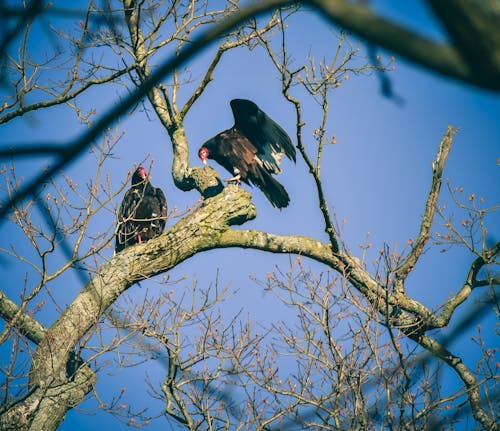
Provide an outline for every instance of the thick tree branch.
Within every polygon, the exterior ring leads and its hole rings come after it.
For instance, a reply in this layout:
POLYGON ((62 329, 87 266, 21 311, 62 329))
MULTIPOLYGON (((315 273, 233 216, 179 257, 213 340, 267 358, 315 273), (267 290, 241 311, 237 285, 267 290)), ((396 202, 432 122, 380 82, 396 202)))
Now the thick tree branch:
POLYGON ((49 328, 46 338, 47 342, 42 342, 34 357, 31 384, 44 386, 52 379, 58 380, 64 371, 62 366, 65 362, 65 357, 83 335, 96 323, 107 308, 129 287, 136 282, 167 271, 194 254, 217 246, 219 237, 229 226, 242 223, 255 217, 255 208, 250 202, 250 194, 237 186, 227 186, 222 193, 213 198, 205 200, 202 206, 170 228, 158 238, 135 247, 131 247, 115 256, 82 290, 53 326, 49 328))
POLYGON ((486 85, 497 84, 497 90, 500 76, 500 8, 497 0, 449 0, 445 2, 438 0, 426 0, 446 29, 455 47, 460 53, 470 69, 476 76, 478 81, 486 85))
MULTIPOLYGON (((45 429, 56 429, 61 422, 67 410, 79 404, 91 390, 96 380, 96 375, 88 365, 83 364, 72 374, 67 381, 60 386, 44 391, 37 388, 23 399, 14 401, 11 406, 3 406, 2 410, 8 410, 0 414, 0 429, 11 430, 25 430, 29 425, 29 418, 38 410, 45 406, 47 414, 40 417, 32 423, 30 429, 36 430, 45 429), (54 418, 54 428, 50 424, 54 418)), ((37 344, 41 343, 47 332, 46 328, 35 319, 24 312, 0 291, 0 317, 5 320, 7 324, 16 328, 31 341, 37 344)))
MULTIPOLYGON (((141 30, 139 22, 140 17, 135 0, 123 0, 125 20, 128 27, 135 60, 136 68, 141 84, 151 76, 148 63, 148 52, 146 48, 144 37, 141 30)), ((158 115, 160 120, 169 132, 176 128, 177 123, 174 118, 175 113, 171 111, 163 99, 158 86, 153 85, 146 94, 150 102, 153 106, 158 115)))
POLYGON ((0 425, 14 423, 24 417, 17 429, 25 429, 25 424, 32 421, 32 429, 55 430, 62 421, 67 410, 81 401, 96 380, 94 374, 86 367, 79 368, 73 379, 68 380, 66 365, 70 354, 79 340, 94 326, 98 323, 106 309, 129 287, 136 282, 169 270, 198 252, 218 247, 219 238, 230 226, 241 224, 255 217, 255 208, 250 201, 250 194, 238 186, 229 186, 214 198, 207 199, 197 210, 185 217, 159 237, 146 243, 131 247, 120 253, 102 267, 101 271, 86 285, 53 325, 47 330, 34 355, 30 375, 30 393, 25 400, 13 406, 0 416, 0 425))
POLYGON ((387 313, 392 314, 394 306, 409 312, 400 314, 397 319, 391 319, 395 327, 414 327, 433 318, 432 312, 421 303, 404 295, 389 294, 363 266, 357 258, 341 251, 334 253, 330 245, 314 239, 297 235, 278 235, 260 231, 248 230, 228 230, 221 235, 217 247, 229 247, 250 248, 275 253, 289 253, 304 256, 325 264, 338 272, 348 280, 371 304, 384 317, 384 321, 388 318, 387 313))
POLYGON ((14 302, 7 298, 7 296, 0 290, 0 317, 6 321, 8 326, 12 326, 16 328, 31 341, 36 344, 40 343, 45 335, 46 329, 34 318, 23 312, 19 314, 20 308, 14 302))
MULTIPOLYGON (((479 73, 484 67, 474 67, 465 60, 463 53, 456 48, 434 42, 376 15, 364 3, 354 3, 343 0, 310 0, 307 2, 316 7, 332 22, 356 34, 371 44, 379 45, 402 56, 416 64, 446 76, 461 80, 482 87, 496 90, 500 90, 500 73, 498 55, 500 44, 498 40, 499 31, 498 14, 494 14, 494 7, 489 11, 491 20, 497 24, 493 27, 489 26, 474 29, 481 32, 469 35, 471 41, 475 43, 485 37, 491 42, 497 41, 495 47, 489 52, 482 51, 491 61, 481 57, 478 61, 486 65, 493 64, 495 68, 484 73, 479 73), (491 29, 496 36, 484 36, 491 29)), ((471 1, 458 1, 454 4, 470 4, 475 16, 476 10, 471 1)), ((448 10, 454 8, 448 4, 442 7, 448 10)), ((463 31, 469 32, 471 27, 463 27, 463 31)))

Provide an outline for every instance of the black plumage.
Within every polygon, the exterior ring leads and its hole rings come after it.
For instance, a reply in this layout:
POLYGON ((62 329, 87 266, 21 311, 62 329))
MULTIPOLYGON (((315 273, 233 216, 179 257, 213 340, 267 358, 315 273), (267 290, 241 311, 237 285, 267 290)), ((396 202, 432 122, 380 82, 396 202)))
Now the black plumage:
POLYGON ((241 180, 250 185, 255 185, 261 189, 273 206, 280 208, 288 206, 290 199, 286 189, 271 175, 281 173, 280 164, 283 154, 295 163, 296 157, 296 151, 287 133, 252 101, 243 99, 235 99, 230 102, 235 122, 233 127, 218 134, 204 143, 197 153, 204 164, 209 158, 214 160, 235 176, 227 181, 234 180, 238 182, 241 180))
POLYGON ((167 215, 167 202, 164 192, 159 188, 153 187, 149 180, 146 170, 142 167, 138 167, 132 177, 131 186, 127 191, 120 206, 117 218, 117 223, 115 251, 119 252, 128 247, 137 243, 145 242, 160 235, 163 231, 165 227, 167 215))

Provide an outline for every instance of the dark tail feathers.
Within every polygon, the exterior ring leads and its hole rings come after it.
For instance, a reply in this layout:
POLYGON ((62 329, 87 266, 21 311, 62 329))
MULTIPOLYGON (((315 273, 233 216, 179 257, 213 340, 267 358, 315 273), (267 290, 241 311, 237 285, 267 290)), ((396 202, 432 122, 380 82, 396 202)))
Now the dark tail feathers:
POLYGON ((263 169, 260 171, 261 175, 252 182, 259 187, 273 206, 279 208, 279 209, 287 207, 290 201, 289 195, 283 185, 276 180, 270 173, 263 169))

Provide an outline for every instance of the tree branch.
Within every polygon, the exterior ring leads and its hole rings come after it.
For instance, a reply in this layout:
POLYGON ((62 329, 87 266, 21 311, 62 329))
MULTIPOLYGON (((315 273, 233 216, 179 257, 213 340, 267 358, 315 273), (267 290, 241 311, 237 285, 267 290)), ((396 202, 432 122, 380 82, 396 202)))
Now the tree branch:
POLYGON ((461 304, 468 299, 474 289, 474 288, 486 285, 481 281, 478 282, 477 275, 483 266, 491 262, 500 252, 500 241, 492 247, 484 252, 482 256, 477 257, 472 263, 469 270, 465 281, 462 287, 454 296, 449 299, 442 305, 441 310, 437 317, 437 322, 440 328, 441 327, 447 326, 456 308, 461 304))
POLYGON ((6 321, 8 326, 12 326, 16 328, 31 341, 38 345, 41 342, 45 335, 46 331, 45 327, 42 325, 35 319, 29 315, 23 312, 19 314, 20 308, 1 291, 0 292, 0 317, 6 321))
POLYGON ((494 419, 490 418, 482 405, 480 391, 477 379, 474 375, 462 361, 461 358, 454 355, 436 340, 424 334, 416 335, 409 334, 410 339, 411 338, 427 350, 450 366, 456 373, 467 389, 467 395, 473 414, 477 421, 481 423, 485 430, 494 431, 500 430, 500 424, 494 419))
MULTIPOLYGON (((378 16, 363 4, 354 3, 341 0, 311 0, 307 2, 319 9, 328 20, 356 34, 370 43, 379 45, 402 56, 416 64, 446 76, 461 80, 478 86, 495 90, 500 90, 498 61, 494 62, 497 68, 484 74, 478 74, 478 68, 472 68, 470 64, 464 61, 463 53, 452 47, 436 43, 387 20, 378 16)), ((496 40, 496 45, 492 52, 487 53, 487 58, 498 58, 498 50, 500 46, 498 42, 498 18, 491 9, 490 14, 495 17, 497 25, 493 29, 495 36, 485 36, 491 41, 496 40)), ((479 35, 475 33, 470 39, 476 43, 478 39, 482 39, 485 32, 481 31, 479 35)), ((470 31, 470 27, 464 27, 463 31, 470 31)), ((448 4, 445 9, 453 9, 448 4)), ((482 56, 479 61, 484 62, 482 56)))
POLYGON ((65 155, 61 157, 51 166, 38 175, 22 188, 9 200, 1 203, 0 214, 0 221, 4 218, 11 208, 31 194, 36 193, 39 188, 63 168, 67 166, 79 156, 101 136, 103 132, 113 124, 146 95, 167 75, 190 59, 201 50, 207 47, 217 39, 252 17, 258 16, 276 7, 294 3, 293 1, 269 0, 261 3, 251 4, 244 8, 237 14, 232 15, 215 26, 205 31, 177 55, 167 59, 134 91, 124 98, 122 102, 110 109, 97 120, 93 126, 67 145, 68 149, 65 155))
MULTIPOLYGON (((30 112, 63 104, 74 99, 81 94, 92 87, 111 82, 133 70, 137 66, 133 65, 124 68, 106 76, 96 79, 88 80, 78 88, 70 92, 66 91, 57 96, 52 99, 33 103, 28 105, 23 105, 17 109, 0 116, 0 125, 8 122, 14 119, 30 112)), ((26 155, 26 150, 23 146, 19 150, 12 146, 9 150, 0 150, 0 156, 17 156, 18 152, 22 155, 26 155)), ((54 147, 62 149, 64 146, 55 144, 54 147)))
POLYGON ((497 90, 500 71, 500 12, 498 1, 454 0, 450 0, 445 3, 438 0, 427 0, 427 2, 446 29, 455 47, 460 53, 478 82, 486 86, 497 83, 497 90))
POLYGON ((305 256, 322 263, 337 271, 350 282, 383 317, 385 322, 388 313, 393 315, 393 310, 396 305, 410 314, 402 313, 395 319, 391 320, 396 327, 414 327, 432 318, 432 312, 420 302, 401 295, 389 294, 363 266, 357 258, 341 251, 333 252, 331 245, 311 238, 298 235, 278 235, 260 231, 248 230, 227 230, 219 238, 218 247, 229 247, 250 248, 275 253, 287 253, 305 256))
POLYGON ((449 126, 439 146, 436 159, 432 164, 432 180, 431 185, 425 206, 424 214, 422 218, 419 234, 408 255, 401 263, 395 271, 395 286, 401 293, 403 290, 403 284, 405 279, 415 266, 423 251, 425 245, 430 237, 430 230, 432 225, 441 188, 443 171, 451 148, 453 137, 457 131, 454 127, 449 126))
MULTIPOLYGON (((96 380, 92 372, 85 367, 80 367, 75 374, 74 382, 67 379, 66 366, 70 354, 78 342, 99 320, 108 307, 129 287, 136 282, 167 271, 198 252, 218 247, 219 238, 230 226, 241 224, 256 216, 255 208, 250 201, 251 195, 239 187, 230 185, 214 198, 208 199, 194 212, 185 217, 159 237, 146 243, 133 246, 118 254, 102 268, 100 272, 85 286, 52 326, 46 330, 45 336, 41 340, 33 357, 30 373, 30 385, 32 392, 23 402, 13 406, 0 416, 0 425, 28 417, 33 420, 33 429, 55 430, 62 420, 67 410, 81 401, 96 380)), ((26 421, 21 421, 18 426, 24 429, 26 421)))

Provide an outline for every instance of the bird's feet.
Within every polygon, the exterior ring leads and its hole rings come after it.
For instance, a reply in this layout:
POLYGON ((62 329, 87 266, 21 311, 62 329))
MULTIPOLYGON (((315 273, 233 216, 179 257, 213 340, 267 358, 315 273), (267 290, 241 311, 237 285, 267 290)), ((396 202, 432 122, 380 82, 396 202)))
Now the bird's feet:
POLYGON ((233 177, 225 179, 223 180, 229 184, 241 185, 240 184, 241 180, 241 176, 239 173, 233 177))

